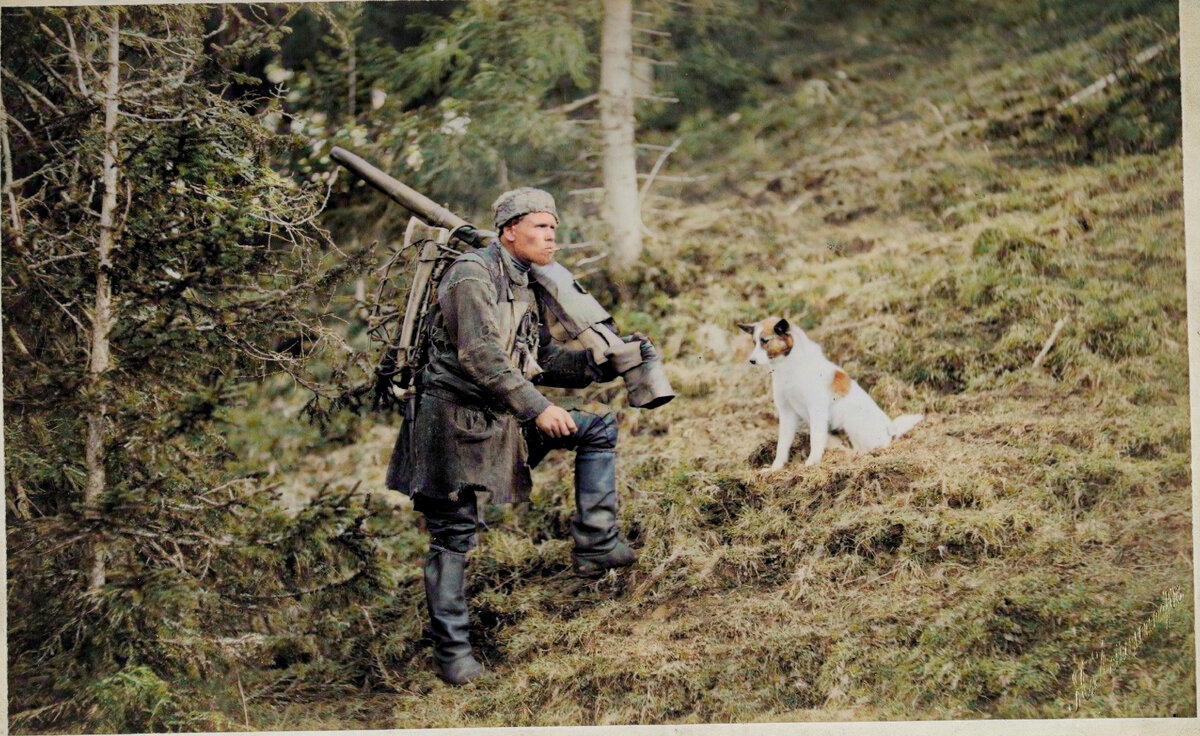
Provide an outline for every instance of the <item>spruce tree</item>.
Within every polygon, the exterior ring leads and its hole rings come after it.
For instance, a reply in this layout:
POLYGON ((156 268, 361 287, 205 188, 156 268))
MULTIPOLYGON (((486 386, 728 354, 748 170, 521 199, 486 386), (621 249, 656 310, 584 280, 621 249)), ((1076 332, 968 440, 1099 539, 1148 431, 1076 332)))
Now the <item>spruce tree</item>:
POLYGON ((362 264, 343 258, 316 219, 326 195, 271 164, 287 156, 296 142, 267 131, 257 114, 264 102, 244 94, 259 82, 237 71, 242 60, 277 48, 290 10, 232 5, 218 7, 172 6, 5 9, 2 44, 4 423, 8 548, 10 714, 15 728, 36 729, 71 722, 90 730, 157 730, 219 727, 219 716, 200 716, 180 683, 211 677, 230 665, 236 642, 270 631, 261 624, 290 600, 355 589, 369 596, 379 585, 363 530, 370 516, 353 499, 323 496, 294 518, 283 515, 257 473, 231 474, 232 454, 220 427, 222 409, 265 375, 284 373, 326 397, 334 396, 312 372, 314 354, 341 338, 323 324, 329 289, 362 264))

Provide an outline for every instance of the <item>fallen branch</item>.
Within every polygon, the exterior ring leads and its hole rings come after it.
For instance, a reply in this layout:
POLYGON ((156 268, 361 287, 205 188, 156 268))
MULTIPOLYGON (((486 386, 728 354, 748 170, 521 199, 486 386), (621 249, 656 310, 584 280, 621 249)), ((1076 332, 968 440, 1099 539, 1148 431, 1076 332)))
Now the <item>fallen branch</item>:
POLYGON ((10 716, 9 725, 15 725, 31 721, 46 713, 53 713, 49 720, 53 720, 59 716, 65 709, 71 705, 71 700, 54 703, 37 708, 16 713, 10 716))
POLYGON ((242 707, 244 719, 244 722, 247 728, 251 728, 249 718, 246 698, 240 677, 240 672, 237 675, 237 685, 242 707))
POLYGON ((1066 322, 1066 318, 1060 318, 1055 324, 1051 334, 1036 357, 1032 365, 1033 368, 1039 368, 1045 358, 1051 349, 1064 326, 1066 322))
POLYGON ((674 550, 672 554, 662 561, 650 575, 639 585, 634 594, 634 598, 639 598, 645 594, 650 588, 664 576, 671 566, 682 554, 679 550, 674 550))
POLYGON ((1154 58, 1167 48, 1168 42, 1162 42, 1146 49, 1137 54, 1123 69, 1109 74, 1095 81, 1087 87, 1057 104, 1055 110, 1062 110, 1070 107, 1098 93, 1110 85, 1131 74, 1135 68, 1154 58))

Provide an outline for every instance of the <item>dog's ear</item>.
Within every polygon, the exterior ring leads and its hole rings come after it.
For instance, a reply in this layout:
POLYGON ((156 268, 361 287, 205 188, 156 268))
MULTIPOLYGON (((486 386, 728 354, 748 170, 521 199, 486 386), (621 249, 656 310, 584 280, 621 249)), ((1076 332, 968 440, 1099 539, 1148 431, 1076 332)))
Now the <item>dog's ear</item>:
POLYGON ((753 335, 756 325, 757 324, 751 323, 737 323, 736 326, 746 333, 753 335))
POLYGON ((790 326, 786 318, 780 318, 774 327, 774 332, 778 335, 783 336, 788 334, 790 326))

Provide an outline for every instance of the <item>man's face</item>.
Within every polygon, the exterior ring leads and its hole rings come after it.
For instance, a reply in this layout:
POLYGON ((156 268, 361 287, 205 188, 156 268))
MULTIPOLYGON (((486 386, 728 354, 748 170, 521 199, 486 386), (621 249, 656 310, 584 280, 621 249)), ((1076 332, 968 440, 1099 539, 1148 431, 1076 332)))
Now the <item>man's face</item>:
POLYGON ((535 212, 524 215, 516 222, 505 227, 501 239, 502 243, 511 254, 524 264, 545 266, 551 263, 557 248, 555 240, 557 221, 553 214, 543 212, 535 212))

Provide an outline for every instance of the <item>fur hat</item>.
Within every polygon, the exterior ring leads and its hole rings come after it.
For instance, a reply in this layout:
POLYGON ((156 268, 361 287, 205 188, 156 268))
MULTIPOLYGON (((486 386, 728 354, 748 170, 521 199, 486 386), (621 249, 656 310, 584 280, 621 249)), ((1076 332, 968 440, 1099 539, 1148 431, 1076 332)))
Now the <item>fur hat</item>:
POLYGON ((527 187, 523 187, 503 193, 493 202, 494 225, 498 233, 504 225, 515 218, 533 212, 545 212, 554 216, 557 222, 558 218, 554 199, 549 193, 539 189, 527 187))

